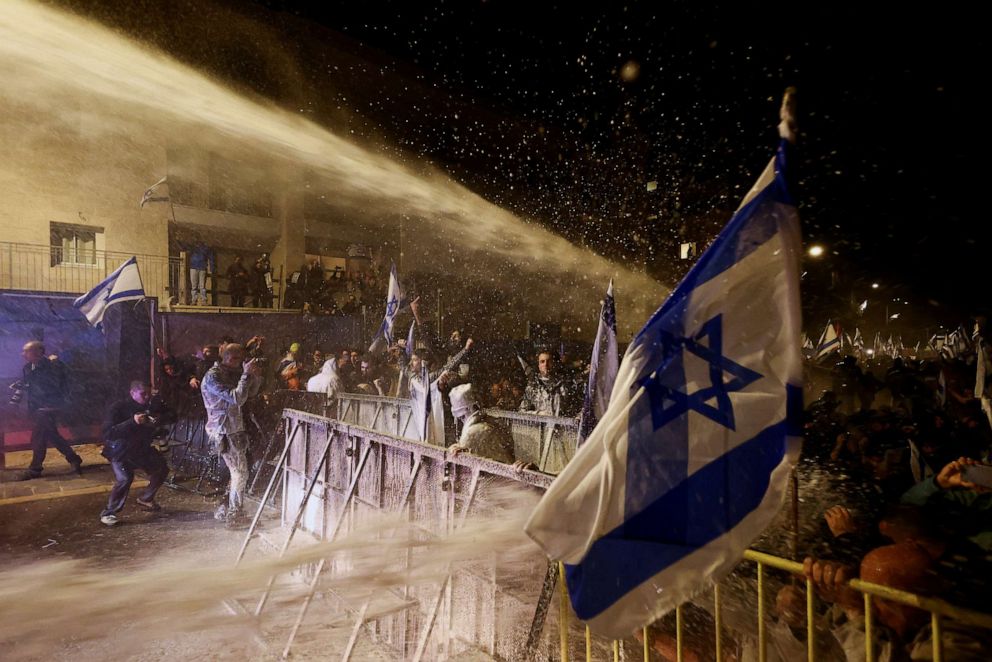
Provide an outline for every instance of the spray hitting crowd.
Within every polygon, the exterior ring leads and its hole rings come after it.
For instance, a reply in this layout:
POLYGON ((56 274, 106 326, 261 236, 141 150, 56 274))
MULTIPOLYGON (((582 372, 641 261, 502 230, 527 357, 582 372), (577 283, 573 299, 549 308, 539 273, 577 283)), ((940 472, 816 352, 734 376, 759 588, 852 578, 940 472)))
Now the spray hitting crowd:
MULTIPOLYGON (((819 613, 821 627, 832 632, 823 645, 849 646, 863 618, 863 597, 844 585, 851 576, 980 608, 992 570, 992 481, 983 468, 992 448, 986 381, 990 371, 984 318, 978 317, 970 340, 924 357, 825 354, 808 362, 809 379, 830 384, 807 408, 804 450, 797 472, 800 486, 798 537, 771 533, 759 544, 776 553, 805 560, 805 570, 826 607, 819 613)), ((306 347, 297 342, 274 349, 259 335, 237 343, 232 336, 205 344, 195 356, 175 356, 158 349, 159 382, 155 391, 144 380, 131 383, 128 397, 111 405, 103 419, 104 454, 112 464, 116 480, 100 521, 113 526, 126 505, 136 470, 148 474, 149 485, 134 497, 134 507, 159 511, 156 494, 171 472, 166 454, 169 425, 180 419, 204 419, 212 451, 221 458, 230 487, 215 516, 234 528, 245 525, 245 492, 250 471, 259 465, 263 437, 276 429, 283 394, 308 391, 332 400, 342 394, 355 393, 432 401, 420 426, 426 440, 434 417, 440 419, 435 432, 454 453, 473 453, 515 466, 519 470, 535 468, 515 457, 510 431, 483 411, 492 408, 576 418, 581 410, 589 366, 564 356, 561 347, 475 343, 454 330, 447 338, 434 338, 419 322, 418 300, 411 305, 416 333, 370 352, 354 347, 306 347)), ((45 447, 51 443, 78 472, 83 462, 59 434, 56 423, 71 377, 64 365, 37 340, 24 346, 25 369, 17 400, 25 396, 34 421, 34 457, 25 478, 42 476, 45 447)), ((930 634, 926 612, 883 602, 878 613, 882 644, 899 651, 927 650, 930 634)), ((785 657, 791 646, 800 644, 806 600, 802 587, 783 581, 774 598, 780 629, 772 631, 772 648, 785 657)), ((974 630, 962 630, 957 639, 978 651, 992 651, 974 630)), ((659 624, 653 646, 668 650, 670 634, 659 624)))

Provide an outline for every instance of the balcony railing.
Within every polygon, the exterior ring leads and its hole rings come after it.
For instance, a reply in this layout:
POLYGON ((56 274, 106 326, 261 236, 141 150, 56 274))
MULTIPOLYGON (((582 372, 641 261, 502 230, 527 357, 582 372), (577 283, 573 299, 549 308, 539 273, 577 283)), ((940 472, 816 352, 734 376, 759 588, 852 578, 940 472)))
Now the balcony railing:
MULTIPOLYGON (((189 271, 183 257, 160 256, 85 249, 71 249, 55 246, 7 242, 0 242, 0 290, 82 294, 89 291, 132 256, 136 256, 146 296, 159 298, 160 305, 189 303, 190 290, 189 271)), ((207 298, 209 307, 229 307, 233 301, 227 288, 227 276, 222 274, 209 274, 207 278, 207 298)), ((274 294, 269 309, 280 309, 281 300, 282 268, 273 277, 274 294)), ((251 305, 252 296, 248 294, 245 305, 251 305)))
POLYGON ((160 301, 168 301, 170 296, 178 295, 181 275, 179 258, 97 250, 71 251, 58 246, 52 246, 5 242, 0 242, 0 290, 32 291, 77 294, 85 293, 94 287, 132 256, 136 256, 145 292, 149 297, 158 297, 160 301))

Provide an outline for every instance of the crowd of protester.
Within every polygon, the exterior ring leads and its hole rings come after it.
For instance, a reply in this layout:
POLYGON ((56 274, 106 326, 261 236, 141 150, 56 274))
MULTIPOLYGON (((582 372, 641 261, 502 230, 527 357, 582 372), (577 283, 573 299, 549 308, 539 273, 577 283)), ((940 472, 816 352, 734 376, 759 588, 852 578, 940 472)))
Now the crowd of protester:
MULTIPOLYGON (((766 547, 779 555, 798 557, 819 597, 816 621, 827 659, 864 659, 864 599, 845 583, 855 577, 981 610, 992 573, 992 483, 968 473, 990 459, 992 430, 975 388, 986 373, 980 336, 970 351, 921 360, 902 357, 867 360, 838 356, 834 367, 810 365, 814 379, 831 385, 806 407, 803 451, 797 471, 801 510, 796 538, 779 531, 766 537, 766 547)), ((561 347, 476 346, 456 332, 443 339, 433 338, 417 324, 417 334, 369 352, 355 347, 310 347, 294 342, 274 353, 280 358, 267 367, 257 401, 263 404, 273 391, 313 391, 332 397, 345 392, 411 399, 419 389, 432 388, 450 418, 461 420, 490 441, 473 448, 460 443, 454 428, 446 428, 446 444, 510 462, 513 448, 482 412, 490 408, 566 417, 579 415, 588 369, 566 357, 561 347)), ((921 610, 878 599, 874 602, 878 659, 911 659, 930 645, 929 615, 921 610)), ((186 414, 200 407, 197 389, 224 347, 222 343, 203 347, 197 358, 182 360, 162 355, 162 396, 186 414)), ((775 595, 776 631, 770 642, 784 660, 790 647, 802 643, 806 600, 802 585, 785 581, 775 595)), ((982 630, 957 628, 949 621, 944 628, 946 659, 992 659, 982 630)), ((271 352, 261 337, 245 342, 246 355, 262 357, 271 352)))
MULTIPOLYGON (((852 577, 982 610, 992 576, 992 485, 982 474, 968 473, 988 461, 992 446, 992 430, 976 391, 983 391, 985 353, 980 321, 970 349, 952 355, 930 353, 928 360, 899 357, 867 360, 845 355, 832 368, 810 365, 812 376, 829 370, 830 387, 807 407, 803 451, 797 471, 800 513, 794 550, 820 599, 817 623, 827 659, 865 659, 864 598, 847 584, 852 577)), ((933 633, 928 612, 875 598, 875 653, 880 660, 929 659, 933 633)), ((776 606, 782 628, 772 642, 783 660, 806 624, 806 598, 802 587, 790 582, 777 591, 776 606)), ((992 660, 990 633, 945 618, 943 639, 946 660, 992 660)), ((772 545, 774 552, 789 556, 789 549, 772 545)))

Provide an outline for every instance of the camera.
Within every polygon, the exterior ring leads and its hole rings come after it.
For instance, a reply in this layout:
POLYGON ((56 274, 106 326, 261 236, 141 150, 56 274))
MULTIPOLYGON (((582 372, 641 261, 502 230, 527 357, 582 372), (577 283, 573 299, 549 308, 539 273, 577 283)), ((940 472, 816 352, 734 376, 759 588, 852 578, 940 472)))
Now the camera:
POLYGON ((23 400, 24 392, 26 385, 20 381, 16 381, 8 387, 13 391, 9 398, 9 404, 18 404, 23 400))

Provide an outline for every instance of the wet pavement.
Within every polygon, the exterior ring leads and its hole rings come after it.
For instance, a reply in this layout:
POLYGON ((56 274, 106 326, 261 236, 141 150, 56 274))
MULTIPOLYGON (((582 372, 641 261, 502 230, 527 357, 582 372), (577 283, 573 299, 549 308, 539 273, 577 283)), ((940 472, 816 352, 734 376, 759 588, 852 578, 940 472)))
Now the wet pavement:
POLYGON ((119 524, 111 529, 98 520, 114 480, 108 462, 99 454, 99 445, 85 445, 75 448, 84 459, 83 476, 76 475, 56 451, 50 449, 42 478, 15 482, 16 475, 22 474, 30 459, 28 450, 7 454, 7 469, 0 478, 0 553, 8 558, 26 557, 33 559, 64 556, 81 559, 92 559, 99 563, 153 554, 159 549, 174 550, 189 544, 203 544, 204 532, 227 548, 244 536, 227 530, 212 517, 219 498, 202 496, 188 491, 163 487, 156 496, 163 509, 158 512, 147 512, 137 506, 134 499, 146 482, 138 472, 119 524))

